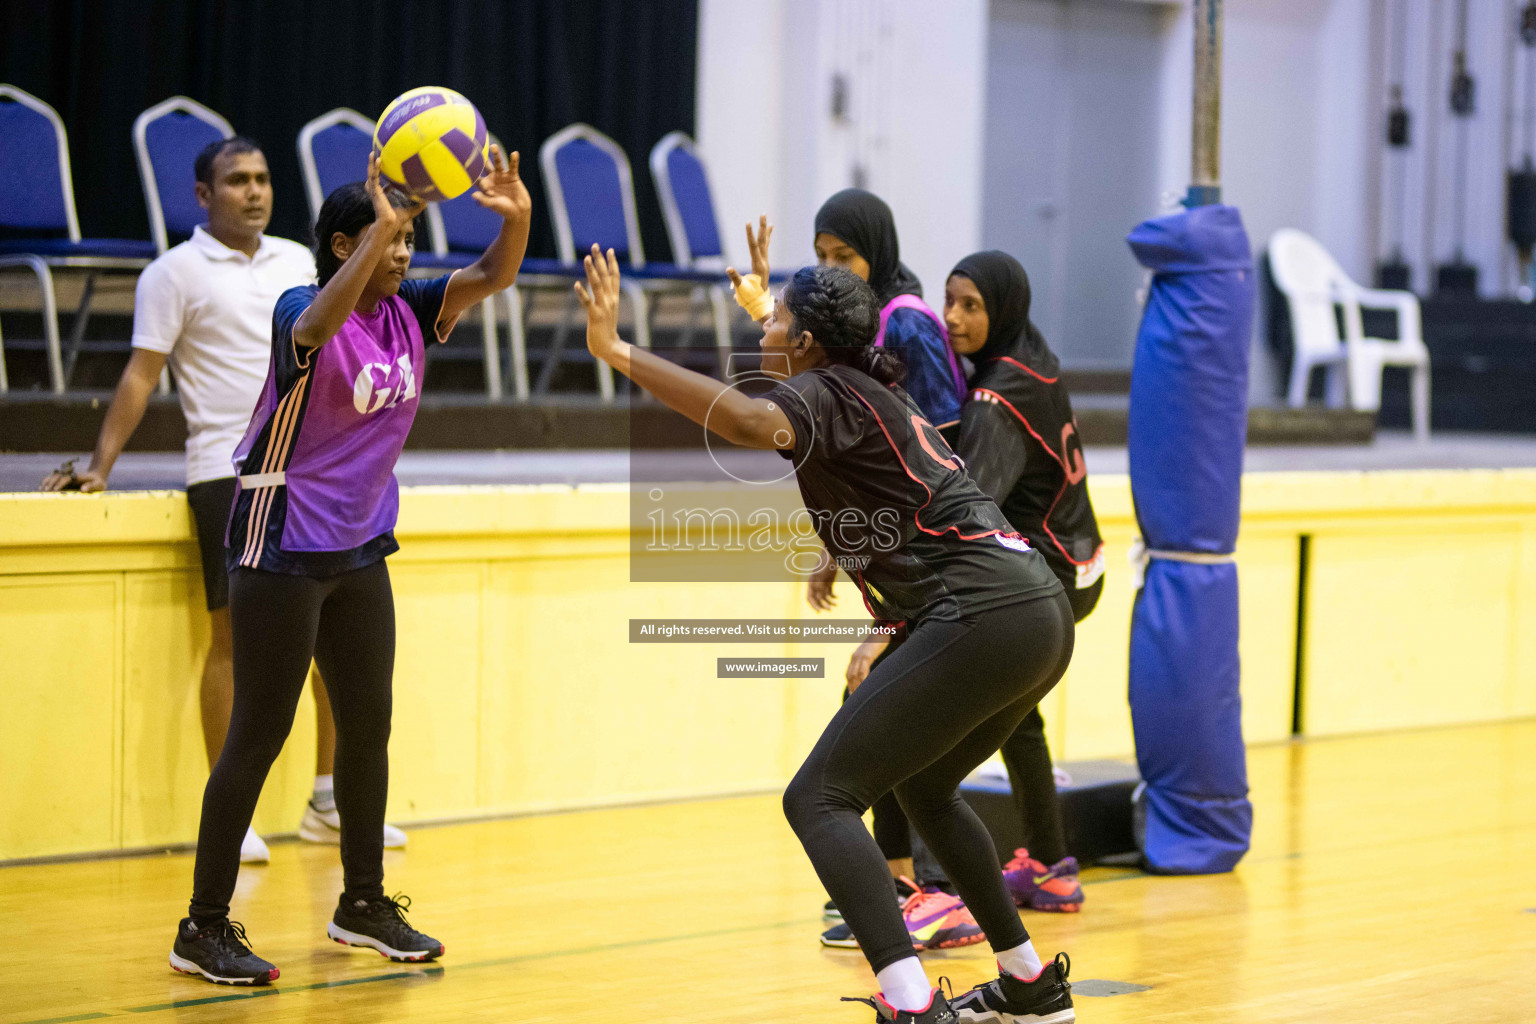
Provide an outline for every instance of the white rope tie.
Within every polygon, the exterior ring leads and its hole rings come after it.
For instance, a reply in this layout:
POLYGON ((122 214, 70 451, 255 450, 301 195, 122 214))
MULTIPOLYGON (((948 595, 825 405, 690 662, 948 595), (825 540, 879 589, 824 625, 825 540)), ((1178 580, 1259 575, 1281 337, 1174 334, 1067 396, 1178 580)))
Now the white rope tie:
POLYGON ((1152 559, 1159 559, 1193 564, 1210 565, 1230 564, 1235 562, 1235 553, 1218 554, 1203 552, 1186 552, 1147 548, 1142 538, 1137 536, 1128 551, 1128 559, 1132 566, 1133 586, 1136 591, 1143 588, 1146 570, 1152 559))

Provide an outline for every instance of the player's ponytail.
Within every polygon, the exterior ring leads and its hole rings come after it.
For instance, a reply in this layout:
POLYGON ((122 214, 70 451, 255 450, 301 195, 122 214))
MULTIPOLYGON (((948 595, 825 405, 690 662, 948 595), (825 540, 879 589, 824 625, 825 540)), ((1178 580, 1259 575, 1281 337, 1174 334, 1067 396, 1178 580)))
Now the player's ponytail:
MULTIPOLYGON (((318 284, 322 289, 343 263, 333 252, 331 241, 337 232, 353 238, 375 221, 376 216, 364 182, 359 181, 339 186, 324 200, 312 232, 311 245, 315 260, 318 284)), ((391 205, 398 209, 410 206, 410 199, 393 189, 386 189, 391 205)))
POLYGON ((906 367, 897 354, 872 345, 879 328, 879 311, 876 298, 868 284, 846 269, 829 266, 804 267, 794 274, 783 293, 783 300, 793 319, 792 334, 807 330, 825 352, 830 362, 857 368, 884 385, 902 383, 906 373, 906 367))

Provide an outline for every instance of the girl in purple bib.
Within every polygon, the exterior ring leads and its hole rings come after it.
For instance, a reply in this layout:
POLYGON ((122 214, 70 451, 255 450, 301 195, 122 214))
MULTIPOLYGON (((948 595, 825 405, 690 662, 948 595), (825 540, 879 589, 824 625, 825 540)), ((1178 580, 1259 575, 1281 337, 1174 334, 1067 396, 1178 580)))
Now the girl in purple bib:
POLYGON ((227 917, 239 865, 239 848, 269 769, 287 736, 312 658, 328 683, 337 727, 335 794, 340 817, 344 889, 327 935, 341 943, 370 947, 397 961, 421 961, 441 956, 443 944, 410 927, 403 913, 409 901, 384 896, 382 859, 395 636, 394 607, 385 557, 399 549, 393 535, 399 504, 394 468, 418 408, 426 339, 445 341, 462 311, 513 285, 526 247, 532 204, 518 174, 518 153, 506 159, 492 146, 492 170, 478 182, 475 201, 505 218, 498 236, 475 263, 446 277, 406 281, 414 241, 413 218, 424 206, 382 188, 376 158, 371 156, 366 181, 340 187, 325 200, 314 229, 318 283, 282 293, 273 314, 272 355, 263 392, 234 459, 239 485, 228 532, 235 689, 229 734, 205 790, 189 916, 182 921, 169 959, 175 969, 222 983, 263 984, 278 977, 278 968, 250 952, 242 928, 227 917))

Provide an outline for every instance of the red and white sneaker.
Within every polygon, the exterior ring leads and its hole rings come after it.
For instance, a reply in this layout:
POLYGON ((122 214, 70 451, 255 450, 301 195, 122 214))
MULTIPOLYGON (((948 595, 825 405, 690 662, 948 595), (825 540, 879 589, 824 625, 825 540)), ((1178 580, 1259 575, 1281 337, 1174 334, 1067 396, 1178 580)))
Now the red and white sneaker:
POLYGON ((1079 866, 1074 857, 1067 857, 1050 867, 1030 857, 1027 848, 1015 849, 1015 856, 1004 868, 1004 881, 1017 906, 1050 912, 1077 912, 1081 910, 1084 896, 1079 880, 1079 866))

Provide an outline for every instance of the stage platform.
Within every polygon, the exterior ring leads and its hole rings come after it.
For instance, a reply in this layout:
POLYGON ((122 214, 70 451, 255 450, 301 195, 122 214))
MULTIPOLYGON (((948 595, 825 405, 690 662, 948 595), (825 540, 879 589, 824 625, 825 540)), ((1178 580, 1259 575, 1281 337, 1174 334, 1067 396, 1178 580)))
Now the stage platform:
MULTIPOLYGON (((1382 431, 1368 444, 1250 446, 1245 457, 1246 472, 1497 469, 1536 467, 1536 436, 1443 433, 1419 444, 1406 432, 1382 431)), ((630 479, 630 451, 620 448, 474 451, 405 451, 396 471, 401 486, 578 484, 623 483, 630 479)), ((113 490, 175 490, 184 488, 184 459, 180 452, 126 452, 118 461, 111 479, 113 490)), ((35 491, 44 476, 60 464, 62 455, 51 452, 0 453, 0 492, 35 491)), ((719 479, 719 472, 704 452, 682 451, 674 453, 647 452, 647 467, 665 466, 674 480, 682 482, 719 479)), ((1125 474, 1129 468, 1124 446, 1088 445, 1084 450, 1090 474, 1125 474)))
MULTIPOLYGON (((583 395, 540 396, 523 402, 491 402, 480 396, 429 394, 423 398, 406 448, 413 450, 532 450, 642 447, 653 448, 697 447, 699 428, 651 401, 632 409, 622 394, 613 404, 583 395)), ((112 393, 106 391, 73 393, 63 396, 15 391, 0 397, 0 451, 88 452, 94 445, 112 393)), ((1250 445, 1321 444, 1369 444, 1377 424, 1372 414, 1313 406, 1305 408, 1257 407, 1250 410, 1248 436, 1250 445)), ((1129 400, 1125 393, 1090 391, 1072 394, 1081 437, 1086 445, 1118 445, 1126 442, 1129 400)), ((184 418, 175 397, 158 396, 151 400, 129 446, 134 451, 181 451, 186 435, 184 418)))

